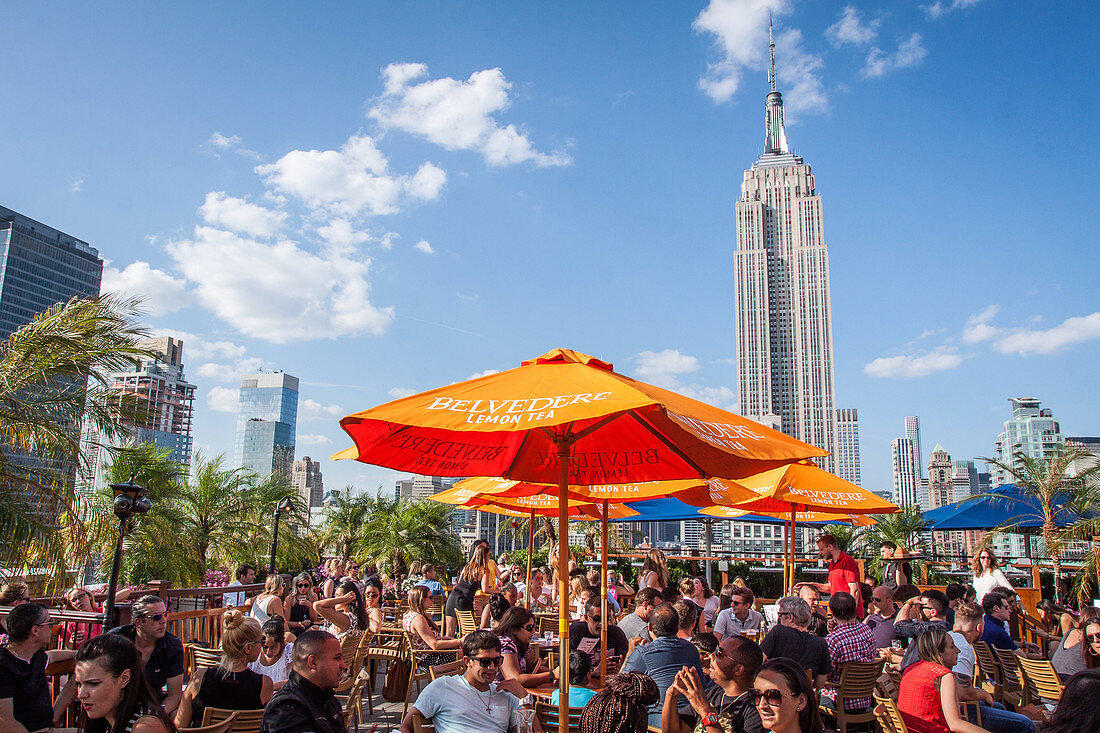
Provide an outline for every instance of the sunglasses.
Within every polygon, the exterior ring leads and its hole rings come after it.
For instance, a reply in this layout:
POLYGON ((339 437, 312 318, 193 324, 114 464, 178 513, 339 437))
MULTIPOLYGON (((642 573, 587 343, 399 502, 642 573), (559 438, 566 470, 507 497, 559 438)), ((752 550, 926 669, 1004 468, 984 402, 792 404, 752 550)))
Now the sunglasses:
POLYGON ((373 597, 378 598, 376 597, 380 597, 381 594, 376 591, 372 592, 365 593, 365 597, 369 598, 373 597))
POLYGON ((1100 633, 1092 633, 1087 635, 1090 642, 1096 643, 1100 643, 1100 633))
POLYGON ((602 619, 602 615, 597 615, 593 616, 589 616, 589 619, 593 621, 595 623, 601 623, 602 619))
POLYGON ((778 707, 782 704, 784 696, 796 697, 798 693, 785 693, 775 688, 762 691, 758 689, 749 689, 748 693, 750 700, 754 705, 758 705, 762 698, 767 705, 773 707, 778 707))
POLYGON ((528 624, 522 627, 524 629, 529 632, 534 632, 536 627, 533 623, 532 624, 528 624))
POLYGON ((497 656, 495 657, 472 657, 471 660, 478 662, 483 669, 493 666, 501 666, 504 660, 503 656, 497 656))
POLYGON ((311 584, 307 583, 298 583, 295 585, 299 588, 309 588, 311 584))
POLYGON ((153 614, 144 615, 139 617, 140 618, 153 621, 158 622, 167 617, 167 613, 157 613, 153 614))

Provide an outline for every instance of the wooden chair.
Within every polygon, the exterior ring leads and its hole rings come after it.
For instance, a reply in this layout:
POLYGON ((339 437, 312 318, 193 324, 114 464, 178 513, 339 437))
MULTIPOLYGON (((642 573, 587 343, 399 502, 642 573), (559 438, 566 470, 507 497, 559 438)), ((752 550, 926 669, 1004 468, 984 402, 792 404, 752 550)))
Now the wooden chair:
POLYGON ((408 685, 407 686, 402 718, 407 714, 414 683, 419 694, 422 681, 432 681, 430 668, 421 666, 421 661, 434 652, 430 649, 417 649, 413 646, 410 634, 405 631, 404 638, 404 648, 411 661, 408 685))
POLYGON ((347 692, 347 698, 344 704, 344 720, 345 728, 351 731, 358 732, 359 728, 363 723, 362 710, 361 711, 363 691, 366 682, 363 676, 357 674, 347 692))
MULTIPOLYGON (((213 668, 220 665, 222 654, 219 649, 211 649, 193 645, 186 645, 190 647, 190 655, 193 665, 191 672, 199 668, 213 668)), ((185 663, 188 655, 185 650, 185 663)))
POLYGON ((975 685, 983 688, 991 694, 995 702, 1003 703, 1003 685, 1000 667, 991 649, 987 643, 975 640, 972 645, 977 661, 980 680, 975 678, 975 685))
POLYGON ((907 727, 894 701, 890 698, 875 694, 873 712, 876 720, 882 733, 908 733, 907 727))
MULTIPOLYGON (((539 699, 535 701, 536 717, 544 733, 559 733, 559 713, 557 704, 552 705, 547 701, 539 699)), ((568 712, 568 733, 578 733, 583 707, 569 707, 568 712)))
POLYGON ((1032 699, 1047 702, 1059 702, 1064 689, 1064 685, 1048 659, 1037 660, 1017 657, 1017 663, 1022 671, 1028 688, 1029 695, 1032 699))
POLYGON ((835 719, 838 733, 847 733, 849 724, 860 723, 869 723, 876 718, 871 709, 859 710, 846 710, 846 701, 864 698, 872 698, 877 681, 883 671, 884 661, 874 662, 849 661, 844 664, 837 689, 835 710, 819 705, 820 714, 835 719))
POLYGON ((204 711, 201 726, 205 727, 223 721, 234 714, 236 718, 230 728, 229 733, 259 733, 264 711, 263 709, 233 711, 226 709, 207 707, 204 711))
POLYGON ((370 631, 359 634, 353 634, 345 635, 341 642, 342 655, 346 668, 345 676, 334 690, 338 693, 342 693, 350 689, 361 672, 366 654, 366 648, 370 646, 371 640, 370 631))
POLYGON ((1002 693, 1002 699, 1016 707, 1030 704, 1029 697, 1020 667, 1018 663, 1020 657, 1016 655, 1014 651, 992 647, 992 651, 1000 669, 1003 688, 1002 693))
POLYGON ((458 624, 456 637, 462 637, 474 631, 478 630, 478 621, 474 616, 474 612, 458 609, 455 610, 458 624))
POLYGON ((378 633, 374 634, 367 648, 363 659, 366 681, 366 693, 369 715, 373 717, 373 696, 375 680, 377 675, 376 665, 381 665, 383 672, 387 671, 388 665, 402 653, 404 644, 404 634, 402 630, 384 626, 378 633))
POLYGON ((238 715, 237 711, 233 711, 231 715, 219 722, 210 725, 190 728, 182 728, 178 729, 178 733, 229 733, 237 719, 238 715))
POLYGON ((432 681, 444 676, 450 676, 464 673, 466 666, 465 659, 460 658, 452 662, 439 665, 434 665, 429 668, 429 673, 432 681))
POLYGON ((421 715, 415 710, 411 719, 412 729, 413 733, 435 733, 435 728, 432 720, 421 715))
POLYGON ((548 631, 556 634, 558 630, 558 620, 556 616, 552 617, 543 615, 538 617, 538 630, 541 635, 548 631))

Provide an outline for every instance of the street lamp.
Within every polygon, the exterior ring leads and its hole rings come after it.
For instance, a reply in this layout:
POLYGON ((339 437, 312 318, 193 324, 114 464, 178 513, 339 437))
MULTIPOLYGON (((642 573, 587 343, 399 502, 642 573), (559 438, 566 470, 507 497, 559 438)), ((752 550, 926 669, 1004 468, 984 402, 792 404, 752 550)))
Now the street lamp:
POLYGON ((119 521, 119 530, 104 607, 104 625, 108 630, 116 625, 115 612, 115 595, 121 566, 124 536, 128 530, 128 521, 134 514, 145 515, 150 509, 153 503, 146 495, 146 489, 136 484, 132 475, 127 482, 109 485, 115 496, 113 506, 114 512, 119 521))
POLYGON ((280 518, 283 513, 289 514, 294 508, 293 503, 289 497, 284 497, 278 504, 273 513, 274 517, 273 537, 271 547, 270 558, 269 573, 275 573, 276 569, 276 553, 280 518))

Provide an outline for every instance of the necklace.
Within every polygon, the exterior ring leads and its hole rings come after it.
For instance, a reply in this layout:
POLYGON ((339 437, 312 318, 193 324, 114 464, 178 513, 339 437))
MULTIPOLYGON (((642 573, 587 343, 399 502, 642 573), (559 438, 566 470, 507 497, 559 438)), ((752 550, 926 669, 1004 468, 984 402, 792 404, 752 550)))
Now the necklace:
POLYGON ((482 698, 479 690, 467 681, 467 682, 474 691, 480 703, 485 706, 486 712, 491 712, 491 702, 493 691, 492 685, 488 685, 488 693, 487 700, 482 698))

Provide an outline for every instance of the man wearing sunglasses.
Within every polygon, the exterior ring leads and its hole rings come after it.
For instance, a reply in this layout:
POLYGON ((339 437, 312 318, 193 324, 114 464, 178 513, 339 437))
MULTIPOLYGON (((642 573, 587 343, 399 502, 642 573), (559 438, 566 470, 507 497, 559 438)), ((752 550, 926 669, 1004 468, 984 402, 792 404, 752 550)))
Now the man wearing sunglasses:
MULTIPOLYGON (((585 615, 583 619, 572 622, 569 628, 570 640, 570 648, 585 651, 593 663, 593 669, 598 670, 601 651, 600 642, 602 617, 601 612, 601 599, 595 595, 585 604, 585 615)), ((608 661, 608 675, 615 674, 629 650, 629 643, 625 633, 614 624, 614 618, 608 620, 607 641, 610 654, 608 661)))
POLYGON ((14 607, 7 615, 9 638, 7 646, 0 649, 0 731, 38 731, 52 728, 55 720, 64 716, 65 709, 74 700, 75 690, 71 678, 54 703, 51 698, 46 669, 47 664, 74 658, 75 651, 47 650, 50 644, 53 625, 48 608, 38 603, 27 603, 14 607))
POLYGON ((114 628, 109 633, 122 635, 134 642, 144 663, 145 676, 151 690, 161 700, 168 717, 173 716, 182 699, 184 671, 184 654, 182 642, 167 630, 168 621, 165 603, 156 595, 146 595, 137 600, 132 607, 133 623, 114 628))
MULTIPOLYGON (((412 733, 417 719, 431 719, 437 733, 506 733, 512 726, 514 712, 521 707, 520 698, 527 693, 516 680, 507 680, 499 685, 494 682, 503 661, 499 639, 493 632, 483 630, 470 633, 463 640, 463 654, 467 660, 464 674, 440 677, 425 687, 401 723, 401 733, 412 733)), ((538 721, 534 719, 534 729, 541 733, 538 721)))
POLYGON ((1012 616, 1012 604, 1015 594, 1011 591, 996 588, 984 597, 981 604, 985 613, 983 630, 981 640, 993 647, 1012 651, 1020 656, 1028 658, 1041 658, 1038 647, 1032 644, 1025 645, 1027 649, 1022 649, 1012 638, 1008 629, 1008 623, 1012 616))
POLYGON ((947 620, 948 600, 944 593, 936 589, 930 589, 904 603, 898 611, 894 623, 894 631, 896 636, 906 639, 914 640, 927 630, 933 628, 951 631, 951 625, 947 620))
POLYGON ((755 597, 752 591, 746 587, 734 587, 730 593, 730 607, 720 612, 715 621, 714 632, 720 639, 747 631, 754 631, 759 632, 762 628, 764 618, 763 614, 753 608, 755 597))
MULTIPOLYGON (((764 733, 759 713, 750 696, 756 674, 763 662, 763 655, 758 643, 746 637, 732 635, 723 639, 704 664, 704 671, 715 684, 706 688, 694 670, 684 667, 677 673, 675 681, 669 692, 678 692, 687 698, 698 717, 695 733, 764 733)), ((688 733, 692 730, 682 719, 674 702, 676 694, 668 694, 662 712, 662 730, 666 733, 688 733)))

